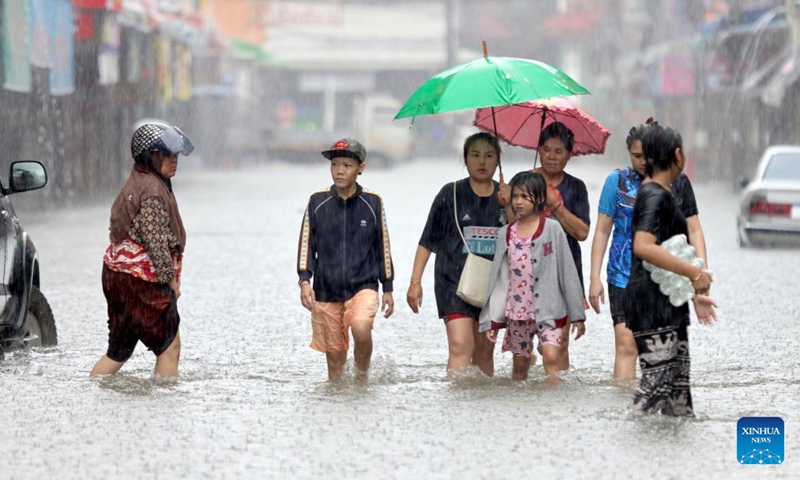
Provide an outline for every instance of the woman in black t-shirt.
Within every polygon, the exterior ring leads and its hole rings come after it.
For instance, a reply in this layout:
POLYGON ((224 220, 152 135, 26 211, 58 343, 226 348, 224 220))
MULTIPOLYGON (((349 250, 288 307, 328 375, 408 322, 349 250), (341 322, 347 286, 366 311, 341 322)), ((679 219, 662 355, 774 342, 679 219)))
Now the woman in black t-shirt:
POLYGON ((459 230, 463 233, 470 252, 490 260, 494 257, 495 240, 499 229, 506 223, 505 211, 498 199, 499 184, 492 179, 500 160, 501 148, 494 136, 481 132, 468 137, 463 145, 464 161, 469 174, 468 178, 446 184, 435 197, 416 251, 410 285, 407 292, 407 302, 414 313, 418 313, 423 297, 421 279, 431 253, 436 255, 434 278, 434 290, 439 317, 444 320, 447 332, 449 353, 447 367, 448 373, 465 369, 470 364, 478 366, 483 373, 491 377, 494 373, 493 356, 494 344, 478 331, 478 318, 480 309, 466 303, 456 296, 456 290, 467 256, 467 251, 459 230), (457 207, 454 212, 454 187, 457 207), (456 212, 458 217, 457 226, 455 216, 456 212))
POLYGON ((674 256, 660 247, 661 243, 676 235, 688 233, 686 220, 670 190, 670 184, 680 175, 685 164, 681 136, 672 129, 653 124, 644 134, 642 140, 648 178, 643 181, 638 193, 632 216, 633 252, 631 271, 624 298, 627 326, 634 333, 642 374, 631 408, 649 413, 658 412, 675 416, 694 416, 689 381, 690 360, 688 339, 689 309, 687 304, 676 307, 670 303, 668 296, 662 293, 643 265, 645 261, 655 266, 689 278, 696 292, 695 309, 700 322, 706 324, 716 319, 713 301, 707 296, 712 280, 708 272, 674 256))

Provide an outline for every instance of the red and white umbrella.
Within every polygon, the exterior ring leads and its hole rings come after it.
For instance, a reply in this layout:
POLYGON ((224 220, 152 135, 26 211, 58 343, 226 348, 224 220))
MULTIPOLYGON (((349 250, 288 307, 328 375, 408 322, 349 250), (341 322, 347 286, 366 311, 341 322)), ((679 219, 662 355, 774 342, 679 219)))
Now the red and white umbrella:
POLYGON ((476 110, 473 124, 481 130, 495 135, 510 145, 520 146, 524 148, 538 150, 541 131, 549 124, 557 121, 562 123, 573 132, 575 141, 571 155, 603 154, 605 150, 606 144, 611 132, 589 115, 564 98, 551 98, 497 107, 480 108, 476 110))

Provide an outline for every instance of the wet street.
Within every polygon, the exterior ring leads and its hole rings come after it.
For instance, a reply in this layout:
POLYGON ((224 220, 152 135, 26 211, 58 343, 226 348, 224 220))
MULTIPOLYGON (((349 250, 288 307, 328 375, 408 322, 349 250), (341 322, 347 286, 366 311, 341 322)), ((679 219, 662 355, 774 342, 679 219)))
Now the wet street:
MULTIPOLYGON (((799 255, 797 250, 742 250, 737 247, 735 222, 738 199, 726 184, 695 185, 715 281, 711 294, 721 304, 717 326, 691 326, 692 380, 696 420, 633 416, 625 411, 633 389, 612 382, 613 332, 607 304, 601 314, 588 313, 587 335, 571 345, 572 369, 556 389, 545 385, 541 360, 533 367, 530 381, 519 384, 510 382, 511 354, 494 353, 498 372, 493 379, 474 374, 455 382, 445 380, 446 338, 433 298, 433 260, 425 271, 423 312, 415 316, 405 303, 414 252, 433 197, 444 183, 467 175, 457 157, 450 161, 409 163, 392 170, 367 170, 359 183, 384 195, 396 269, 395 316, 376 319, 372 376, 365 387, 354 384, 351 376, 339 384, 328 384, 324 356, 310 349, 310 315, 300 304, 294 263, 301 217, 310 192, 331 185, 326 161, 300 167, 281 163, 228 171, 180 170, 173 183, 188 235, 180 302, 182 347, 181 376, 177 381, 152 381, 153 356, 141 345, 118 376, 88 380, 89 370, 106 349, 106 310, 100 282, 103 251, 107 245, 110 198, 94 206, 32 215, 21 220, 39 248, 42 290, 54 310, 60 340, 56 349, 11 354, 0 366, 3 414, 1 478, 19 479, 70 478, 465 478, 800 478, 800 337, 797 333, 799 255), (742 416, 779 416, 786 422, 785 464, 776 466, 742 466, 736 462, 736 423, 742 416)), ((594 218, 602 182, 613 166, 593 157, 573 159, 566 171, 586 181, 594 218)), ((592 226, 589 240, 583 243, 584 275, 588 278, 592 226)), ((529 164, 505 164, 506 179, 529 164)))

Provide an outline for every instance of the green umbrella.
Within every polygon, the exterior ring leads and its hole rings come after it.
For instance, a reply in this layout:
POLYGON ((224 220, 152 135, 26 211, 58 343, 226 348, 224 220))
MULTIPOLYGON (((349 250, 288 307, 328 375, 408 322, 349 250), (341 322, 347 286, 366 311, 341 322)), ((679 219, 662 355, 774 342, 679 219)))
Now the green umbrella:
POLYGON ((462 110, 515 104, 546 98, 586 94, 591 93, 563 72, 545 63, 528 59, 504 57, 489 57, 484 43, 484 57, 477 60, 450 68, 430 78, 418 88, 397 113, 395 119, 462 110))

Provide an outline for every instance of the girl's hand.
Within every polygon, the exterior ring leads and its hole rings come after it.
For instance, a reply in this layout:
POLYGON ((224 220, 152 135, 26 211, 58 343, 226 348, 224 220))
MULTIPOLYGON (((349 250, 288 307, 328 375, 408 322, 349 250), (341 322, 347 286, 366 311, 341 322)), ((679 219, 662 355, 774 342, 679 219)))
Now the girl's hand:
POLYGON ((600 304, 605 304, 604 295, 604 289, 603 285, 601 281, 596 281, 592 280, 590 283, 589 296, 589 302, 594 311, 599 314, 600 312, 600 304))
POLYGON ((585 326, 585 322, 583 321, 578 321, 576 322, 572 322, 572 332, 575 333, 574 341, 582 337, 585 333, 586 328, 585 326))
POLYGON ((717 321, 717 317, 715 308, 718 308, 718 304, 711 298, 705 295, 694 295, 693 302, 695 312, 701 324, 706 325, 710 325, 717 321))
POLYGON ((407 291, 407 304, 415 314, 418 313, 422 305, 423 296, 423 292, 422 288, 421 283, 412 283, 409 287, 407 291))
POLYGON ((708 271, 702 269, 700 273, 697 277, 690 278, 691 282, 696 294, 701 295, 707 295, 710 289, 711 284, 713 281, 708 271))
POLYGON ((485 333, 487 338, 490 342, 495 343, 497 342, 497 330, 489 330, 485 333))

